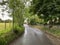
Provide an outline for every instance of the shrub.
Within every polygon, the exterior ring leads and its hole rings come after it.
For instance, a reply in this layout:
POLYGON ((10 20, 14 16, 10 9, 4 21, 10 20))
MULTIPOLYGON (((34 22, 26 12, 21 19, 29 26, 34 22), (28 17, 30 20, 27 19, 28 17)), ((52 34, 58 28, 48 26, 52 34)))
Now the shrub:
POLYGON ((0 45, 8 45, 8 43, 12 41, 14 38, 15 40, 15 36, 13 32, 9 31, 9 32, 1 34, 0 37, 0 45))
POLYGON ((24 31, 24 27, 22 26, 15 25, 14 28, 13 32, 16 34, 21 35, 24 31))
POLYGON ((36 23, 35 19, 31 19, 30 24, 32 25, 36 25, 36 23))
POLYGON ((10 28, 9 30, 11 31, 6 30, 9 32, 6 32, 6 33, 2 31, 3 33, 0 34, 0 45, 7 45, 12 41, 21 35, 23 35, 21 34, 25 31, 24 30, 23 26, 18 27, 20 26, 15 26, 13 32, 10 28))

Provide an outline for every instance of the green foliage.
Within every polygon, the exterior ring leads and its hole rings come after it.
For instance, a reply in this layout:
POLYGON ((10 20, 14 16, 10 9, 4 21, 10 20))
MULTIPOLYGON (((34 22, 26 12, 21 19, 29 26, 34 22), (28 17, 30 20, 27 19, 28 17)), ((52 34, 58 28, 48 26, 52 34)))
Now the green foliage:
POLYGON ((21 36, 24 31, 24 30, 23 26, 20 26, 20 27, 16 25, 14 29, 16 29, 12 31, 12 30, 9 26, 9 29, 4 30, 0 30, 0 45, 7 45, 12 41, 18 37, 21 36), (17 32, 17 33, 16 34, 16 32, 17 32))
POLYGON ((35 24, 39 24, 43 21, 40 21, 43 19, 40 19, 37 15, 33 15, 31 16, 30 17, 30 24, 35 25, 33 24, 37 25, 35 24))
POLYGON ((13 27, 14 25, 14 30, 12 29, 7 29, 4 31, 5 30, 1 31, 0 36, 0 45, 8 45, 8 43, 9 43, 15 39, 19 36, 24 32, 23 21, 24 8, 24 3, 20 1, 22 0, 8 0, 8 4, 10 9, 12 10, 12 14, 11 14, 13 17, 13 25, 14 23, 13 27), (17 25, 15 28, 16 23, 17 25), (9 31, 8 32, 8 30, 9 30, 9 31))
MULTIPOLYGON (((50 19, 52 23, 53 18, 54 19, 58 18, 56 17, 60 18, 60 1, 58 0, 32 0, 31 10, 29 11, 31 11, 35 14, 38 14, 39 17, 44 19, 44 22, 48 22, 50 19), (42 13, 43 15, 44 16, 41 15, 42 13)), ((53 22, 54 23, 57 21, 55 20, 55 22, 53 22)))
POLYGON ((9 29, 4 30, 6 31, 2 30, 0 32, 0 45, 6 45, 14 39, 15 35, 14 36, 13 32, 10 31, 12 31, 9 27, 9 29))
MULTIPOLYGON (((23 6, 23 3, 21 2, 21 0, 9 0, 9 6, 11 9, 16 9, 17 7, 23 6), (22 5, 21 5, 22 4, 22 5)), ((21 8, 22 8, 22 7, 21 8)))
POLYGON ((32 25, 36 25, 36 23, 35 19, 31 19, 30 24, 32 25))
POLYGON ((30 15, 29 10, 31 8, 25 8, 25 9, 24 13, 25 11, 24 16, 26 18, 30 18, 31 17, 31 13, 30 15))
POLYGON ((16 38, 16 35, 14 33, 11 32, 1 35, 0 40, 0 45, 8 45, 8 43, 9 43, 16 38))
POLYGON ((9 0, 9 8, 13 10, 12 12, 13 18, 13 24, 16 23, 20 24, 18 25, 23 25, 23 20, 24 22, 23 18, 24 10, 24 3, 20 0, 9 0))
POLYGON ((24 30, 23 26, 21 26, 15 25, 14 28, 13 32, 16 34, 21 35, 24 31, 24 30))
POLYGON ((58 37, 59 39, 60 37, 60 26, 54 25, 56 26, 54 26, 50 29, 47 27, 43 27, 42 29, 49 32, 50 33, 58 37))
POLYGON ((27 22, 30 24, 34 24, 41 23, 38 21, 40 21, 39 17, 36 15, 31 14, 33 13, 29 13, 30 9, 30 7, 26 7, 25 10, 24 19, 28 18, 27 19, 27 22))

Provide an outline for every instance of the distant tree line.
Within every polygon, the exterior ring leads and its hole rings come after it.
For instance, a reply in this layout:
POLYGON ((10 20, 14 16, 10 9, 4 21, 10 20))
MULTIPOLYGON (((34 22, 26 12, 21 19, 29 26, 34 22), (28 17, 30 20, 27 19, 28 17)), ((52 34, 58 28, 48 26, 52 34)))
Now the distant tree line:
POLYGON ((11 23, 13 21, 11 20, 6 20, 4 21, 0 19, 0 23, 11 23))

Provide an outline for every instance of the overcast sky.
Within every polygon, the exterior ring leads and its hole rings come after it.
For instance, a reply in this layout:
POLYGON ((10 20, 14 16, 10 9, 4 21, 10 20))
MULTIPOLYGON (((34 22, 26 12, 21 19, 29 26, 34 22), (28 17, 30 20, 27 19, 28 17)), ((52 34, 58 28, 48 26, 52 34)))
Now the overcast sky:
MULTIPOLYGON (((12 17, 9 17, 9 14, 6 12, 9 10, 7 10, 3 12, 1 12, 3 11, 1 10, 6 8, 6 5, 2 6, 0 4, 0 19, 5 20, 9 19, 12 20, 12 17), (4 15, 1 14, 3 13, 4 15)), ((31 5, 30 1, 33 1, 32 0, 28 1, 25 5, 27 7, 31 5)), ((1 0, 0 0, 1 3, 3 1, 1 0)), ((5 1, 7 0, 3 0, 5 1)))
MULTIPOLYGON (((12 20, 12 17, 9 17, 9 14, 7 13, 8 9, 6 10, 4 9, 8 6, 5 5, 1 6, 0 4, 0 19, 4 20, 8 20, 8 19, 12 20), (2 9, 6 11, 2 12, 2 9), (2 16, 2 14, 3 14, 3 15, 2 16)), ((0 0, 1 3, 3 1, 1 0, 0 0)))
POLYGON ((0 0, 1 3, 3 1, 1 0, 0 0))
MULTIPOLYGON (((0 0, 1 3, 3 1, 1 0, 0 0)), ((3 0, 5 1, 7 0, 3 0)))

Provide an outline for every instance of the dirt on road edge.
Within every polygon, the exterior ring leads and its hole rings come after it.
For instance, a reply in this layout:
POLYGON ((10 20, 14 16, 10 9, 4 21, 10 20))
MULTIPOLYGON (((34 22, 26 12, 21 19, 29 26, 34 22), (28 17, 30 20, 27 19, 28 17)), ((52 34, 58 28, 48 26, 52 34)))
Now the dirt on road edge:
POLYGON ((51 40, 54 45, 60 45, 60 39, 57 38, 50 34, 46 32, 45 31, 46 36, 51 40))

